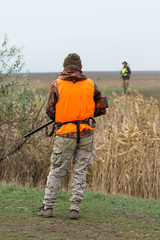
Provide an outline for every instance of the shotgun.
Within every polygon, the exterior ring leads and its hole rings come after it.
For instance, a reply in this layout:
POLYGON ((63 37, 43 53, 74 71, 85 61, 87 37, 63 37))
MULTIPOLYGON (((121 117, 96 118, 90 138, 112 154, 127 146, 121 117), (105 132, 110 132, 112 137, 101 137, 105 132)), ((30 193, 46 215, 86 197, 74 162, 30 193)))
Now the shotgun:
POLYGON ((52 120, 50 120, 50 121, 39 127, 33 130, 24 136, 24 138, 26 138, 40 130, 53 123, 55 122, 52 120))

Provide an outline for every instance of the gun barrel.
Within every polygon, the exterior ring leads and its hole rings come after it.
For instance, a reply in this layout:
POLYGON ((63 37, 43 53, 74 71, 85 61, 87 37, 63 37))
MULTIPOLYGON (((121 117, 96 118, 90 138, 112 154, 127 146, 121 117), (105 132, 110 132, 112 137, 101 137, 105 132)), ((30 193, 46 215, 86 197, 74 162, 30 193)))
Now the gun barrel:
POLYGON ((55 122, 52 120, 50 121, 45 124, 41 126, 36 129, 33 130, 24 136, 24 138, 26 138, 38 131, 51 124, 55 122))
POLYGON ((106 107, 109 108, 109 105, 107 97, 104 97, 105 103, 106 103, 106 107))

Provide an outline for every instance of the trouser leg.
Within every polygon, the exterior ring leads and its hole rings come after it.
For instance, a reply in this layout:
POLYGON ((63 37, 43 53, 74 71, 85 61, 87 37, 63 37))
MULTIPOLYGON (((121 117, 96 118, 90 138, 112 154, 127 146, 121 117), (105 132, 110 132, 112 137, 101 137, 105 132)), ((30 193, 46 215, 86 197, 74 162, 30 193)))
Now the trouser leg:
POLYGON ((84 192, 86 187, 86 178, 88 166, 92 163, 94 159, 93 140, 93 135, 85 138, 83 138, 79 141, 81 142, 77 145, 77 147, 73 161, 73 177, 71 193, 71 199, 70 197, 71 205, 70 210, 74 209, 75 210, 79 211, 79 203, 82 201, 84 192))
POLYGON ((55 138, 54 147, 53 152, 51 158, 51 165, 49 174, 47 178, 47 181, 45 190, 45 194, 43 204, 47 206, 51 206, 55 204, 57 195, 59 190, 61 186, 62 181, 65 175, 69 165, 70 161, 74 154, 76 143, 76 139, 70 139, 61 137, 57 135, 55 138))
POLYGON ((123 87, 124 93, 125 95, 127 91, 129 86, 129 80, 128 79, 124 79, 123 82, 123 87))

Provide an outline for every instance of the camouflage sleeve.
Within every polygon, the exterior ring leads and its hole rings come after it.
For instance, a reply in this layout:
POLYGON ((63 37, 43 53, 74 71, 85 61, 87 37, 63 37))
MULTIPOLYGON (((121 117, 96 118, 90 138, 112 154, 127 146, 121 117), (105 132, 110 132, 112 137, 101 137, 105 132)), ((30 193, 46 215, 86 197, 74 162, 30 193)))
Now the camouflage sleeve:
POLYGON ((98 89, 97 85, 95 83, 94 85, 94 94, 95 108, 94 117, 96 117, 102 115, 106 113, 106 105, 104 99, 101 94, 99 90, 98 89))
POLYGON ((48 102, 46 108, 46 113, 49 117, 50 119, 55 121, 55 106, 58 101, 59 96, 58 91, 57 80, 55 80, 52 84, 50 89, 49 91, 49 95, 48 102))

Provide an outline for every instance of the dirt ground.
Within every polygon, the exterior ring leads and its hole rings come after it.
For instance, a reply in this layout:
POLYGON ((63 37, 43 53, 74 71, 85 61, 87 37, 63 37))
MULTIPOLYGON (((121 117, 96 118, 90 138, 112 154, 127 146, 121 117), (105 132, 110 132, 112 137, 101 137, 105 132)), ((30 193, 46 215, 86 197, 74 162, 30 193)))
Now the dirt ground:
POLYGON ((132 240, 139 239, 148 240, 153 239, 157 240, 160 239, 158 236, 159 227, 154 230, 152 226, 152 219, 145 216, 137 219, 138 226, 134 223, 135 219, 133 220, 128 212, 128 220, 124 222, 124 218, 122 217, 120 222, 119 216, 114 215, 112 218, 106 215, 106 222, 94 222, 94 220, 87 221, 86 217, 84 218, 84 216, 77 221, 71 220, 68 218, 68 214, 63 218, 56 214, 54 218, 48 218, 36 217, 35 215, 29 216, 27 214, 17 213, 16 216, 14 212, 9 214, 3 214, 0 218, 0 240, 16 239, 23 240, 27 239, 42 240, 42 239, 49 240, 64 240, 62 239, 71 240, 113 240, 118 239, 123 240, 127 239, 132 240), (150 221, 150 226, 152 227, 143 226, 144 221, 150 221), (153 235, 153 231, 155 232, 153 235))
POLYGON ((0 232, 7 232, 7 234, 0 236, 0 239, 7 240, 5 239, 10 239, 9 236, 12 236, 11 240, 12 239, 66 239, 70 239, 81 240, 85 239, 102 240, 111 239, 113 240, 117 238, 114 233, 110 233, 107 226, 109 223, 99 225, 95 226, 95 224, 91 223, 84 224, 84 222, 80 220, 78 221, 72 221, 68 219, 63 220, 54 218, 52 219, 46 219, 38 217, 34 217, 31 219, 26 216, 26 218, 18 213, 16 220, 10 213, 10 219, 7 220, 7 225, 5 222, 5 226, 1 221, 1 228, 0 232))

